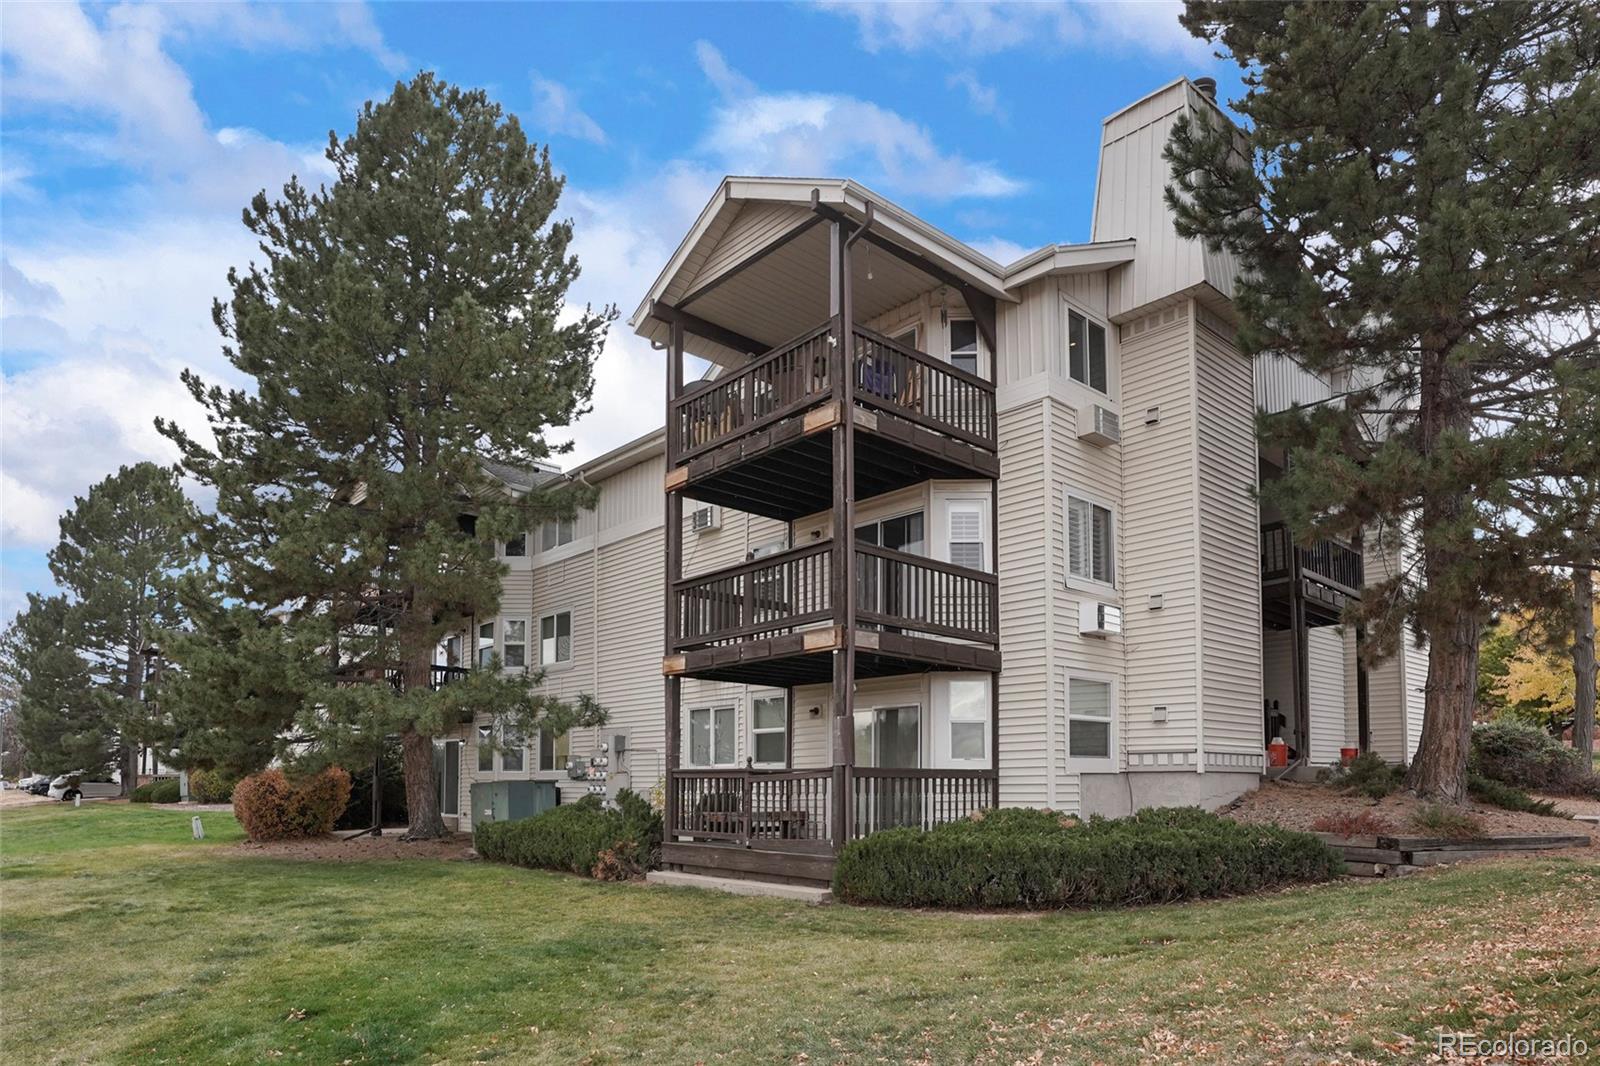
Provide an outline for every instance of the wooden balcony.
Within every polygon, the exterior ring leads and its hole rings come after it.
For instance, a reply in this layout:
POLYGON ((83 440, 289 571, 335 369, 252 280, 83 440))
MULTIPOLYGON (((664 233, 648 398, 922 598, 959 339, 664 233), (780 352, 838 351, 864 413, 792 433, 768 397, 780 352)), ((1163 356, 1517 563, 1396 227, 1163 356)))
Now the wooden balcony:
POLYGON ((829 430, 847 415, 855 420, 862 446, 856 449, 857 497, 865 498, 931 479, 993 478, 999 476, 994 384, 860 326, 852 328, 849 358, 840 357, 843 329, 838 319, 831 319, 714 380, 698 383, 672 402, 668 413, 669 453, 681 489, 698 500, 789 521, 831 507, 832 456, 829 430), (850 411, 840 411, 840 394, 850 397, 850 411), (842 373, 848 375, 846 388, 840 389, 842 373))
MULTIPOLYGON (((675 582, 670 594, 676 625, 667 671, 685 676, 760 684, 804 684, 829 682, 833 674, 831 653, 843 642, 842 621, 836 610, 838 556, 833 541, 821 541, 721 570, 675 582)), ((997 584, 995 575, 869 544, 853 543, 857 599, 857 677, 871 677, 936 670, 999 670, 997 584)))
POLYGON ((1308 548, 1295 545, 1284 523, 1272 523, 1261 528, 1261 574, 1265 622, 1276 628, 1287 628, 1290 624, 1289 598, 1296 593, 1304 603, 1307 624, 1315 626, 1340 623, 1346 602, 1360 597, 1364 579, 1361 552, 1334 540, 1320 540, 1308 548))
POLYGON ((831 875, 834 854, 846 841, 896 826, 927 829, 997 806, 995 770, 838 767, 779 771, 736 769, 669 770, 664 860, 669 865, 701 870, 782 877, 802 881, 826 881, 831 875))

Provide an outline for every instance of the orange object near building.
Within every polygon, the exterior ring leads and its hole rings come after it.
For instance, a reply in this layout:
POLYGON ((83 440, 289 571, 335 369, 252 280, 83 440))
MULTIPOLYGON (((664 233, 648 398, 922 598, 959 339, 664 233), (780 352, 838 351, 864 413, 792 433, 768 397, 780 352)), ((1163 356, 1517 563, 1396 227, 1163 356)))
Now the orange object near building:
POLYGON ((1281 737, 1275 737, 1268 746, 1268 767, 1286 767, 1288 762, 1288 746, 1281 737))

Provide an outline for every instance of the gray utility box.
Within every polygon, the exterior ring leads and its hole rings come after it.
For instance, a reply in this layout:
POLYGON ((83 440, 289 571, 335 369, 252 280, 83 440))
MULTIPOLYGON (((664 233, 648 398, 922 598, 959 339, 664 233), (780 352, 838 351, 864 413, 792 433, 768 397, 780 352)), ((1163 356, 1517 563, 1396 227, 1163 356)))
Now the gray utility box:
POLYGON ((523 779, 474 783, 471 787, 471 821, 474 828, 482 821, 506 821, 526 818, 543 812, 557 805, 558 799, 554 782, 523 779))

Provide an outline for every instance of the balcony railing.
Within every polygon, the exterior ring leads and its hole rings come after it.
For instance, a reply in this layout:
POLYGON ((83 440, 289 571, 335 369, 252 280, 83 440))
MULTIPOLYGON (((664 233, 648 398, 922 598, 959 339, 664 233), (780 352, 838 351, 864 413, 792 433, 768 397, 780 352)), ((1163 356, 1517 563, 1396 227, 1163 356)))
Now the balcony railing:
POLYGON ((1324 539, 1307 548, 1296 547, 1284 523, 1271 523, 1261 529, 1261 574, 1264 584, 1293 578, 1297 563, 1299 573, 1334 587, 1352 596, 1359 596, 1363 583, 1362 558, 1360 552, 1336 541, 1324 539))
MULTIPOLYGON (((404 690, 404 670, 395 666, 348 666, 335 670, 335 680, 340 683, 376 683, 387 682, 398 690, 404 690)), ((468 667, 433 665, 430 669, 429 689, 436 691, 450 682, 465 677, 470 671, 468 667)))
POLYGON ((670 771, 668 836, 752 848, 820 852, 831 851, 848 839, 896 827, 926 828, 963 819, 995 805, 994 770, 839 767, 778 771, 750 769, 683 769, 670 771), (833 805, 838 797, 848 797, 845 812, 838 812, 833 805))
MULTIPOLYGON (((673 593, 677 627, 676 651, 783 635, 836 620, 833 585, 834 544, 823 541, 675 583, 673 593)), ((867 627, 995 645, 997 637, 997 581, 993 574, 873 545, 856 543, 857 621, 867 627)))
MULTIPOLYGON (((830 397, 845 361, 838 357, 840 329, 832 319, 711 382, 698 383, 672 402, 668 420, 674 455, 682 461, 798 414, 830 397)), ((992 452, 997 448, 994 384, 859 325, 853 330, 851 395, 857 403, 902 418, 931 431, 992 452)))

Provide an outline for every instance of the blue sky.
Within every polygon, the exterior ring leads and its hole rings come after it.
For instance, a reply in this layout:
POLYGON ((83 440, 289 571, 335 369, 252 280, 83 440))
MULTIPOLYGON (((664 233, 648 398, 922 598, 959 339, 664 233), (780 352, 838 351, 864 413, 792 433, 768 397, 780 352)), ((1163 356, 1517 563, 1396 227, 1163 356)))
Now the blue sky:
MULTIPOLYGON (((1086 238, 1100 122, 1108 114, 1180 74, 1217 76, 1223 98, 1238 94, 1237 73, 1177 25, 1177 3, 1067 4, 625 4, 135 5, 9 4, 0 10, 0 351, 5 391, 0 396, 0 610, 8 620, 27 592, 51 585, 43 554, 55 540, 57 514, 121 463, 175 457, 150 424, 158 413, 204 429, 177 375, 190 366, 212 380, 231 381, 209 314, 230 265, 244 265, 255 251, 238 218, 255 190, 276 191, 292 172, 314 183, 329 174, 321 155, 329 129, 347 132, 360 105, 421 68, 487 91, 543 142, 570 183, 560 211, 574 219, 583 274, 574 298, 631 310, 726 172, 853 177, 1004 262, 1044 243, 1086 238)), ((571 434, 577 461, 635 437, 660 421, 659 356, 618 331, 598 364, 595 409, 571 434)))

